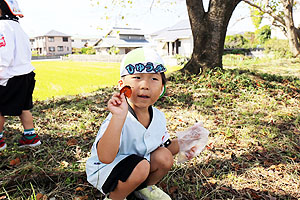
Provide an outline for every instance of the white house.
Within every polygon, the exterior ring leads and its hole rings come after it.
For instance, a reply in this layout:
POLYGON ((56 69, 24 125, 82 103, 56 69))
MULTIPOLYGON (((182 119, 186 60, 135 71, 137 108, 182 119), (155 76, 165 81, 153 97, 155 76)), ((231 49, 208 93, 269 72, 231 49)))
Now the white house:
POLYGON ((136 48, 141 47, 149 46, 150 44, 148 40, 146 40, 145 35, 141 29, 137 28, 129 28, 113 27, 111 31, 110 30, 106 37, 102 38, 97 42, 95 46, 96 54, 105 55, 109 54, 109 50, 113 47, 120 49, 119 54, 125 54, 136 48))
POLYGON ((179 22, 173 26, 159 31, 151 34, 152 41, 153 41, 159 54, 165 56, 172 56, 178 54, 182 55, 183 56, 189 56, 192 54, 193 48, 193 38, 190 23, 188 19, 179 22))

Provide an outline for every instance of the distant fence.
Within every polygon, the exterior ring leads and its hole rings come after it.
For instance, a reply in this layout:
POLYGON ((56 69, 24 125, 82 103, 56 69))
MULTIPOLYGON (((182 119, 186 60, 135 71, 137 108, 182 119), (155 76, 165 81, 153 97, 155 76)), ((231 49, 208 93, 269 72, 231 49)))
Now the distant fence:
POLYGON ((235 48, 229 49, 231 48, 225 48, 224 50, 224 54, 242 54, 248 56, 254 57, 258 57, 260 58, 265 56, 264 52, 264 48, 252 48, 248 49, 242 48, 235 48))
POLYGON ((63 57, 63 60, 82 61, 87 62, 121 62, 122 59, 124 55, 72 55, 74 54, 67 56, 63 57))
MULTIPOLYGON (((124 55, 68 55, 70 56, 65 56, 61 58, 64 60, 80 61, 87 62, 116 62, 120 63, 124 55)), ((177 61, 176 58, 169 56, 167 57, 163 57, 163 58, 165 65, 173 66, 177 65, 177 61)))
POLYGON ((37 60, 52 59, 62 59, 62 56, 32 56, 32 60, 37 60))

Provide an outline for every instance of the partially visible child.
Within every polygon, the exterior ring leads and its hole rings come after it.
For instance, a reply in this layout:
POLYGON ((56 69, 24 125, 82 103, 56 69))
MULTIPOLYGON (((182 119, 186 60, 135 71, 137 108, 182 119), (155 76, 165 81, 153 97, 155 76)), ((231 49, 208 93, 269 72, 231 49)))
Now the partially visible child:
POLYGON ((40 140, 37 134, 35 133, 33 123, 33 118, 30 110, 33 106, 32 99, 32 95, 35 84, 35 73, 33 72, 34 68, 31 64, 31 49, 29 39, 19 24, 19 17, 23 17, 23 15, 16 0, 0 0, 0 150, 4 150, 7 146, 3 138, 3 131, 5 120, 5 116, 19 116, 19 117, 24 128, 24 132, 19 142, 20 147, 29 146, 36 146, 41 144, 40 140))
POLYGON ((90 183, 104 194, 106 195, 106 199, 124 199, 133 192, 137 197, 142 199, 165 200, 170 200, 170 196, 154 185, 166 175, 173 165, 173 155, 178 154, 179 146, 177 140, 170 141, 166 126, 166 120, 164 114, 156 108, 153 105, 165 91, 166 78, 164 73, 166 69, 161 58, 155 51, 145 48, 138 48, 130 52, 123 58, 120 69, 121 80, 119 82, 119 87, 130 86, 132 90, 132 95, 128 98, 123 94, 115 93, 108 103, 108 109, 110 113, 101 126, 91 151, 91 156, 87 161, 86 166, 87 178, 90 183))

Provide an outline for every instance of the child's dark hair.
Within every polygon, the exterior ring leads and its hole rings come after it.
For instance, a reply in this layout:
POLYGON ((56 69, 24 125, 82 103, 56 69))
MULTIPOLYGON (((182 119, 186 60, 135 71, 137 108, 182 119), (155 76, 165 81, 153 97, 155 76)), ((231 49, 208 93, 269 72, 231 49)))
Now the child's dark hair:
POLYGON ((14 15, 13 14, 9 8, 7 4, 4 0, 0 0, 0 8, 2 12, 2 17, 0 18, 4 18, 18 20, 18 19, 19 18, 14 15))
POLYGON ((167 80, 166 76, 164 72, 161 73, 162 80, 162 84, 165 85, 166 85, 167 81, 167 80))

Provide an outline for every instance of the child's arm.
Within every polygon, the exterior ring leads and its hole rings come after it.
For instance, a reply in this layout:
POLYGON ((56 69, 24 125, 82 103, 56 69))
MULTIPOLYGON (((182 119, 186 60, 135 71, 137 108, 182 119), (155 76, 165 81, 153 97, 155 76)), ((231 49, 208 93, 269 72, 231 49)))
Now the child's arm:
POLYGON ((178 139, 174 139, 170 142, 172 143, 168 146, 166 147, 171 151, 172 155, 175 155, 179 152, 179 148, 178 139))
POLYGON ((115 158, 117 154, 119 149, 121 133, 128 111, 128 107, 124 94, 114 94, 112 98, 109 100, 108 105, 108 109, 112 114, 112 116, 107 128, 99 141, 97 145, 97 152, 99 160, 103 163, 107 164, 112 162, 115 158))

